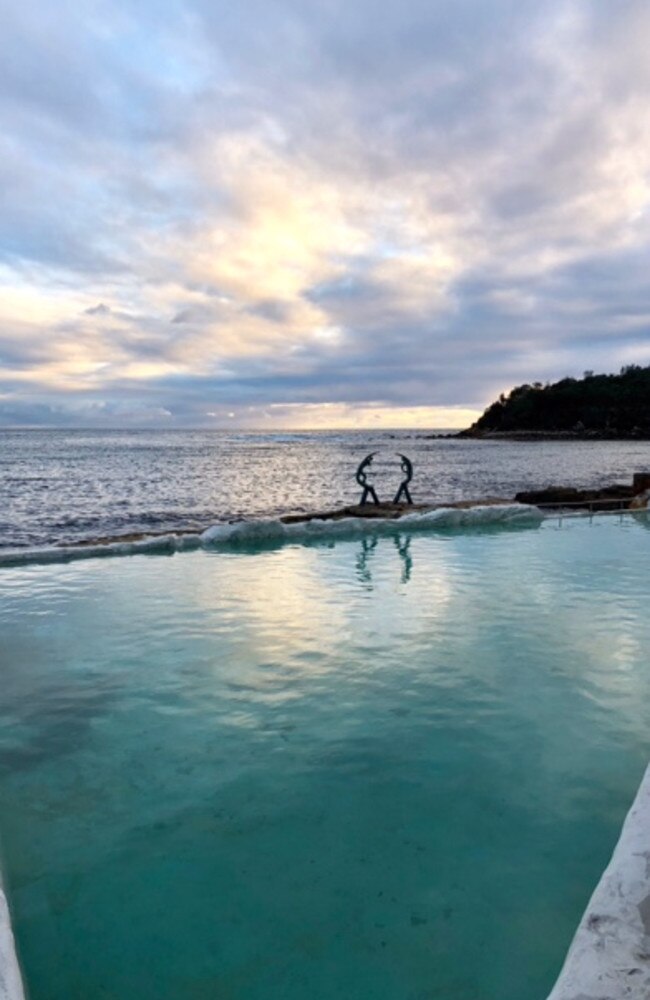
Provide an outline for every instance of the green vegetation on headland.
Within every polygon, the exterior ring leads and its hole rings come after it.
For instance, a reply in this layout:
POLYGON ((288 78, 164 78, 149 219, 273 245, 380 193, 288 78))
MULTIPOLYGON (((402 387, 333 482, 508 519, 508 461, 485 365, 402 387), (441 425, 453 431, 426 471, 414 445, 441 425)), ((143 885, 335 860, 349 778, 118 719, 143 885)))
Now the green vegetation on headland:
POLYGON ((507 396, 502 394, 469 429, 460 432, 459 437, 556 438, 587 439, 650 439, 650 366, 628 365, 616 375, 585 373, 582 379, 566 378, 556 383, 543 385, 539 382, 517 386, 507 396))

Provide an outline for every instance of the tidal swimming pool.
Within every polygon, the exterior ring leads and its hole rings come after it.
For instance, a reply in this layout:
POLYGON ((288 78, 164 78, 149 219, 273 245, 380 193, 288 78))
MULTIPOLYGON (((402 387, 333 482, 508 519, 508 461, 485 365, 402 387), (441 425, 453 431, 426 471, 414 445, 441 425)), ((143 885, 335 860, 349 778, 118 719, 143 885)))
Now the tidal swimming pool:
POLYGON ((542 1000, 552 987, 582 911, 607 861, 650 754, 649 576, 650 534, 645 516, 544 522, 536 527, 351 538, 326 544, 240 545, 238 549, 0 569, 0 840, 16 938, 31 1000, 306 1000, 542 1000))

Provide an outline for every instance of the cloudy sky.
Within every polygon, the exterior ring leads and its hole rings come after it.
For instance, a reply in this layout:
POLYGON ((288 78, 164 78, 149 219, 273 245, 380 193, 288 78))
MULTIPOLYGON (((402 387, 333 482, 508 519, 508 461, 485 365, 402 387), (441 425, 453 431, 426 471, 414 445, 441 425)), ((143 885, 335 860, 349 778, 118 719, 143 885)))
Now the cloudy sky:
POLYGON ((646 0, 67 0, 0 0, 0 425, 284 427, 465 425, 499 393, 517 383, 650 362, 650 6, 646 0))

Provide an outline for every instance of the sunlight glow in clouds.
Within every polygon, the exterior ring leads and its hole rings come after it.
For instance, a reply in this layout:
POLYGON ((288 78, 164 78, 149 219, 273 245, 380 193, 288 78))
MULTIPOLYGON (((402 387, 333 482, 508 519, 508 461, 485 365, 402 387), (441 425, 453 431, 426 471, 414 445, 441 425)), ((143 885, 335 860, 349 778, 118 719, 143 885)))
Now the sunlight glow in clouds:
POLYGON ((84 10, 66 0, 51 10, 29 0, 5 7, 0 52, 0 424, 465 427, 497 393, 521 380, 542 380, 647 361, 650 354, 650 230, 650 11, 645 0, 554 0, 542 5, 525 0, 387 0, 380 13, 369 2, 253 0, 235 8, 194 0, 96 0, 84 10))
POLYGON ((393 429, 434 428, 441 430, 467 426, 475 420, 479 414, 473 410, 449 407, 387 407, 380 401, 376 403, 357 404, 322 403, 314 404, 272 404, 267 407, 248 407, 242 412, 207 411, 206 416, 212 417, 216 427, 227 427, 227 422, 223 417, 236 418, 239 426, 259 429, 316 430, 339 429, 393 429))

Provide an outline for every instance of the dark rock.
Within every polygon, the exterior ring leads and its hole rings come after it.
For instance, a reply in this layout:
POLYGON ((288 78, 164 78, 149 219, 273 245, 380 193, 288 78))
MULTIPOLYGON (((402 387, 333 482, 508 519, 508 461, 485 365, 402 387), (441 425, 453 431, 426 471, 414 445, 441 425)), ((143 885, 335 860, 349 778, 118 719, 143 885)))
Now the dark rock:
POLYGON ((517 493, 514 499, 518 502, 543 507, 571 507, 597 510, 595 511, 626 509, 635 493, 633 487, 625 484, 613 484, 598 489, 590 490, 579 490, 571 487, 557 486, 548 487, 542 490, 524 491, 517 493))

